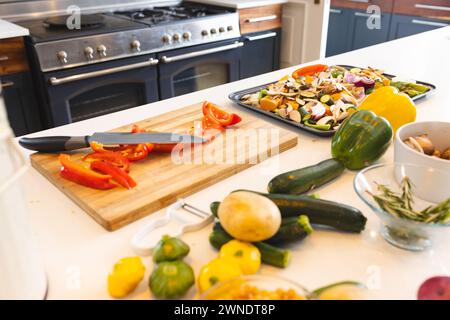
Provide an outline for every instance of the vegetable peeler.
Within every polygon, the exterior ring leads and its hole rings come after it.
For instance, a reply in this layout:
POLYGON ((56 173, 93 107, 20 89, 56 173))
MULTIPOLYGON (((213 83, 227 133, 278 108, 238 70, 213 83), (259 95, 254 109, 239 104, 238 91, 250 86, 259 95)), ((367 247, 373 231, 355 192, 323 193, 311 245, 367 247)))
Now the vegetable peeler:
POLYGON ((131 241, 132 248, 138 255, 145 256, 151 255, 159 239, 155 242, 148 245, 142 245, 143 240, 155 230, 164 226, 172 222, 176 222, 177 226, 177 231, 173 234, 170 235, 174 237, 179 237, 185 233, 186 233, 198 230, 213 222, 215 217, 209 213, 187 204, 183 199, 179 199, 178 201, 168 207, 164 216, 161 218, 151 222, 139 230, 133 237, 131 241))

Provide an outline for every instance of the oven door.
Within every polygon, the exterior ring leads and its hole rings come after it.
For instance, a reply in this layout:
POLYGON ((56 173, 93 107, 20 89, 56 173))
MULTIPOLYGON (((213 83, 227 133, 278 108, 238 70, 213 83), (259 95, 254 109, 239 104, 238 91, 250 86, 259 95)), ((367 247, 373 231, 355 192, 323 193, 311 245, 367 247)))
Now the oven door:
POLYGON ((119 60, 90 65, 72 69, 48 73, 43 76, 47 92, 48 120, 50 126, 57 126, 131 108, 158 100, 156 59, 151 54, 139 57, 119 60))
POLYGON ((240 49, 244 43, 234 40, 230 40, 205 45, 201 45, 183 49, 165 52, 158 55, 159 65, 159 78, 160 98, 164 99, 231 82, 239 79, 239 71, 240 49))

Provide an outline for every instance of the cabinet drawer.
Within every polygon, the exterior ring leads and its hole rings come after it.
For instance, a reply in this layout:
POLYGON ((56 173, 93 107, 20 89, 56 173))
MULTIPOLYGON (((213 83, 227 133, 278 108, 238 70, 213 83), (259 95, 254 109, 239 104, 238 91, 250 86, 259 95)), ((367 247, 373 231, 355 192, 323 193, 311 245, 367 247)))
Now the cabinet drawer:
POLYGON ((28 66, 26 58, 25 53, 23 38, 19 37, 17 38, 13 38, 0 40, 0 75, 12 74, 28 70, 28 66))
POLYGON ((239 10, 240 24, 241 33, 243 34, 267 30, 273 29, 281 27, 281 23, 282 7, 280 3, 276 5, 272 5, 252 8, 243 9, 239 10))
POLYGON ((432 18, 445 18, 450 19, 450 0, 424 0, 406 1, 402 1, 396 0, 394 6, 394 12, 400 14, 432 18))
POLYGON ((393 7, 394 1, 395 0, 331 0, 331 5, 332 7, 336 7, 352 9, 366 11, 368 6, 371 5, 375 5, 380 7, 381 11, 386 12, 391 12, 393 7))

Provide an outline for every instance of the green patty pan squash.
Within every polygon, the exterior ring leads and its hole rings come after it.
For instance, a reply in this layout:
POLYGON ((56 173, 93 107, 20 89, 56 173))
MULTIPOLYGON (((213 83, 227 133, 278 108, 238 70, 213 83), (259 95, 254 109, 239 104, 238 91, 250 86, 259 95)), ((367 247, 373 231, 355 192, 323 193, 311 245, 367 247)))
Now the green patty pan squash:
POLYGON ((149 285, 152 292, 156 297, 166 299, 175 299, 184 296, 190 288, 194 284, 195 280, 193 269, 183 261, 177 260, 175 261, 166 261, 157 265, 151 275, 149 281, 149 285))
POLYGON ((355 170, 361 169, 370 165, 380 158, 386 151, 391 142, 393 134, 392 128, 388 121, 372 112, 367 110, 360 110, 352 115, 342 124, 333 137, 332 142, 331 150, 333 158, 340 160, 348 169, 355 170))

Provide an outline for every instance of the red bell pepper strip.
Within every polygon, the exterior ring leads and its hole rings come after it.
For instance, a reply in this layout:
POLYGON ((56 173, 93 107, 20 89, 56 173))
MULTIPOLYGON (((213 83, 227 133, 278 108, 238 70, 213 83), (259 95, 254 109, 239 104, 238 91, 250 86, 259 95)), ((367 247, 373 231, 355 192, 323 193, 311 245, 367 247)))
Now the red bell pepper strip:
POLYGON ((223 110, 216 105, 207 101, 206 100, 203 104, 202 109, 204 116, 209 118, 212 120, 214 120, 224 127, 228 126, 233 125, 241 121, 241 116, 240 118, 237 114, 229 113, 223 110))
MULTIPOLYGON (((176 143, 172 144, 168 144, 146 143, 147 147, 151 147, 151 148, 149 152, 164 153, 171 153, 173 149, 177 144, 176 143)), ((147 132, 152 132, 150 131, 140 127, 137 125, 133 125, 132 129, 132 133, 147 132)))
POLYGON ((91 169, 98 171, 111 176, 115 181, 125 188, 130 189, 137 185, 133 178, 129 175, 123 170, 108 162, 102 161, 95 161, 91 163, 91 169))
POLYGON ((225 130, 225 128, 218 123, 215 119, 212 119, 205 115, 202 119, 202 136, 208 141, 210 141, 214 139, 214 138, 225 130))
POLYGON ((91 147, 95 152, 102 153, 118 152, 124 157, 128 159, 128 161, 132 162, 144 159, 148 156, 149 151, 149 147, 153 149, 153 145, 151 143, 148 147, 146 144, 128 145, 124 145, 117 147, 110 147, 106 148, 101 144, 94 141, 91 143, 91 147))
POLYGON ((131 162, 133 162, 145 159, 148 156, 149 152, 148 148, 146 144, 139 144, 137 145, 129 145, 127 149, 120 151, 122 155, 126 158, 131 162))
POLYGON ((89 187, 102 190, 114 188, 116 185, 110 182, 111 176, 109 175, 103 175, 89 169, 70 160, 70 156, 65 154, 59 154, 59 160, 61 164, 61 168, 60 175, 64 178, 73 182, 89 187))
POLYGON ((120 154, 122 153, 116 152, 111 151, 109 152, 94 152, 86 155, 83 159, 85 161, 91 163, 95 161, 104 161, 112 164, 128 172, 130 164, 129 160, 125 157, 120 154))
POLYGON ((314 65, 306 66, 298 69, 296 70, 292 73, 292 77, 295 79, 297 79, 302 76, 307 76, 305 75, 311 76, 317 73, 324 71, 328 69, 328 66, 326 65, 320 64, 316 64, 314 65))

